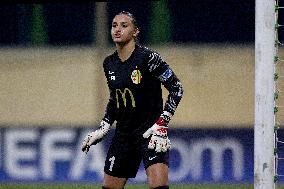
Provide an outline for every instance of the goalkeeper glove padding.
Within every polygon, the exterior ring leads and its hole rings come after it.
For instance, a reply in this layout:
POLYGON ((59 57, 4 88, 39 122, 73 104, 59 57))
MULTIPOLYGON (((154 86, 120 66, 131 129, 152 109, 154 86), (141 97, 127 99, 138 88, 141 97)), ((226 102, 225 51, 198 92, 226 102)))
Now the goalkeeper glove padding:
POLYGON ((103 119, 100 124, 100 128, 95 131, 88 134, 85 138, 82 144, 82 151, 86 153, 87 154, 89 150, 91 145, 95 145, 100 142, 102 141, 103 137, 107 134, 109 130, 111 125, 105 121, 103 119))
POLYGON ((143 134, 144 139, 145 138, 147 138, 151 135, 152 135, 148 145, 149 150, 150 149, 155 149, 156 152, 166 152, 169 148, 170 150, 171 144, 167 134, 168 128, 168 124, 172 116, 172 114, 166 111, 164 111, 159 118, 156 123, 143 134))

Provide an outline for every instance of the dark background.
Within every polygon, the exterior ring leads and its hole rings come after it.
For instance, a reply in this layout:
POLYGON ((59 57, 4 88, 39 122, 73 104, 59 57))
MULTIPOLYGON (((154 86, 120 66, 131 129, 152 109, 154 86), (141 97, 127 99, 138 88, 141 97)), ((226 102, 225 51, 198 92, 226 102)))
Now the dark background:
MULTIPOLYGON (((251 0, 193 0, 169 0, 164 2, 166 2, 171 21, 171 38, 166 42, 181 43, 254 43, 255 0, 251 0)), ((94 32, 96 28, 95 17, 95 2, 85 2, 83 3, 49 3, 42 4, 42 18, 44 25, 44 31, 47 39, 45 43, 49 45, 87 45, 94 44, 95 40, 95 36, 94 32)), ((13 4, 3 5, 0 5, 0 45, 27 45, 31 43, 31 34, 33 19, 33 4, 13 4)), ((140 38, 140 42, 146 44, 151 43, 149 34, 148 33, 151 27, 150 21, 157 18, 151 16, 151 10, 153 1, 129 1, 125 2, 108 2, 107 7, 109 26, 114 15, 123 10, 129 11, 135 15, 139 24, 141 32, 140 38)), ((279 33, 280 39, 284 31, 280 29, 279 33)), ((284 10, 279 14, 282 17, 284 10)))

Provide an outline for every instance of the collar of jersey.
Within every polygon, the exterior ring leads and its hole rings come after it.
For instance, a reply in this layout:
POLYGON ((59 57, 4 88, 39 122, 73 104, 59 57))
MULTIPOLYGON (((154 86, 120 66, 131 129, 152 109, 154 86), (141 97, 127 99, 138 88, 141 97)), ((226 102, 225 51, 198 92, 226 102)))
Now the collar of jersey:
POLYGON ((129 57, 129 58, 124 61, 123 61, 119 58, 117 50, 115 52, 116 58, 118 59, 119 63, 124 64, 128 63, 129 61, 130 60, 131 60, 134 55, 134 54, 136 51, 138 47, 138 45, 136 44, 134 49, 130 56, 129 57))

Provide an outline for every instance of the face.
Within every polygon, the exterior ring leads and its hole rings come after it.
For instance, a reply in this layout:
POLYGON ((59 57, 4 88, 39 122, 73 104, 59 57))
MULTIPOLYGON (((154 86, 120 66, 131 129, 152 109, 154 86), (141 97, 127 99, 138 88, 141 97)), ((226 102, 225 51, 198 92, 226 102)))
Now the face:
POLYGON ((139 32, 139 31, 134 25, 132 22, 132 18, 129 17, 129 16, 122 14, 120 15, 116 15, 113 20, 112 24, 111 33, 112 38, 115 43, 128 43, 128 42, 133 40, 134 41, 137 36, 139 32))

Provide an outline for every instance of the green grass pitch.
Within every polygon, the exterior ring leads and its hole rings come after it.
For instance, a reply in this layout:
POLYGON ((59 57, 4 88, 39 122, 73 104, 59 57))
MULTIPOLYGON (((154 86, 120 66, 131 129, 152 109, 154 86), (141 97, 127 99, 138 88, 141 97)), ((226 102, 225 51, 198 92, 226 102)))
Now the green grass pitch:
MULTIPOLYGON (((101 189, 101 185, 89 184, 0 184, 0 189, 101 189)), ((171 186, 170 184, 170 189, 253 189, 253 185, 224 185, 204 184, 172 184, 171 186)), ((147 185, 137 185, 130 184, 126 185, 125 189, 148 189, 147 185)))

